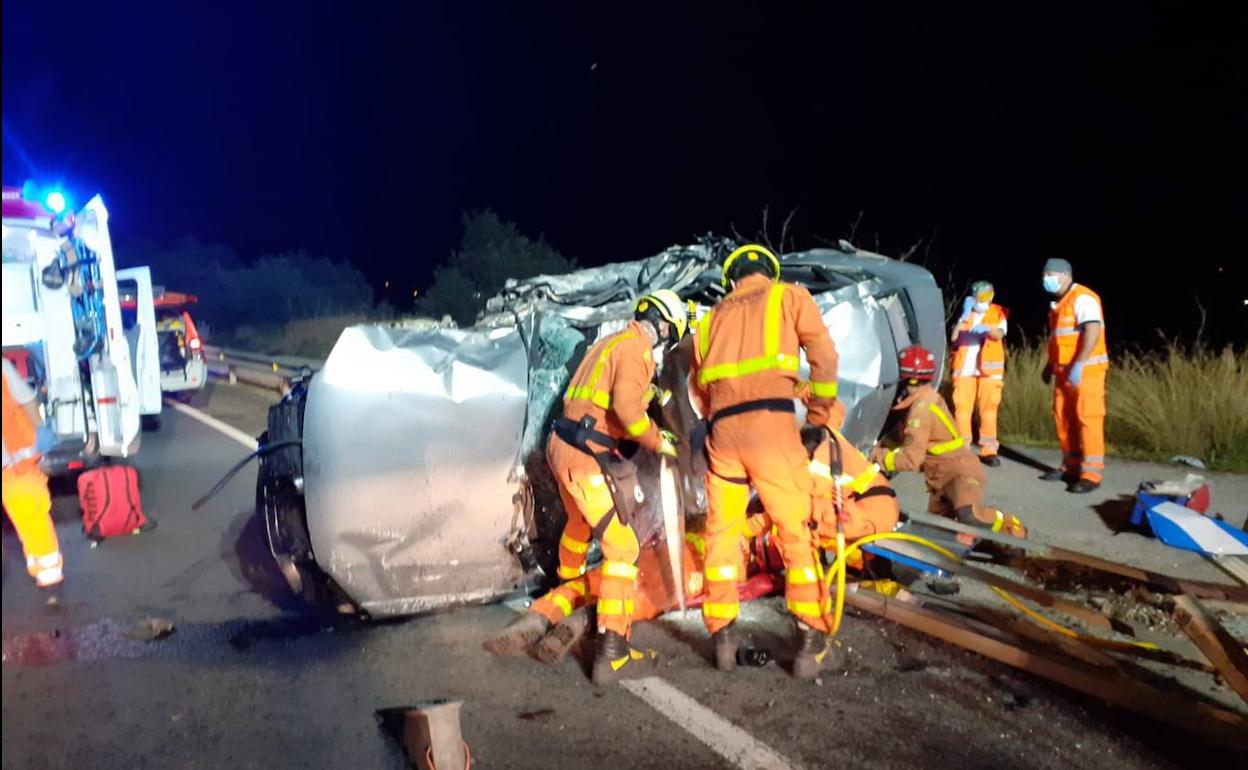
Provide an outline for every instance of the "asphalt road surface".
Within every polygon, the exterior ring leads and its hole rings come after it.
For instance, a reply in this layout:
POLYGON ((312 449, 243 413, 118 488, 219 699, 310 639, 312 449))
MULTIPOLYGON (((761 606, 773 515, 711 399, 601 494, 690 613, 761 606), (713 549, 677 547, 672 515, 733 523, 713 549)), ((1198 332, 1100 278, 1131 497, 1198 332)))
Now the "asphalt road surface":
MULTIPOLYGON (((376 710, 438 698, 463 700, 462 727, 476 768, 651 768, 876 767, 1180 768, 1200 753, 1178 735, 1059 687, 872 617, 848 616, 840 637, 850 657, 849 668, 813 683, 796 682, 776 663, 722 677, 706 662, 708 640, 697 616, 676 614, 637 629, 637 641, 661 654, 653 680, 605 691, 592 687, 575 658, 550 668, 528 659, 497 659, 481 651, 480 643, 514 616, 506 605, 465 608, 401 622, 367 623, 311 615, 300 607, 271 563, 261 523, 253 516, 254 466, 197 513, 190 504, 248 451, 242 442, 183 413, 166 408, 160 431, 146 434, 139 458, 145 509, 159 523, 154 531, 89 547, 81 533, 73 489, 57 489, 55 515, 67 565, 64 601, 47 607, 24 573, 18 543, 6 523, 3 599, 3 768, 144 768, 407 767, 395 740, 379 726, 376 710), (145 641, 128 638, 148 618, 168 620, 177 628, 168 638, 145 641)), ((990 473, 990 496, 1047 539, 1081 550, 1201 579, 1226 580, 1205 562, 1134 534, 1112 534, 1123 514, 1118 499, 1145 478, 1177 470, 1116 462, 1100 495, 1077 497, 1039 481, 1027 465, 1011 462, 990 473)), ((211 385, 194 404, 249 436, 261 432, 269 395, 245 388, 211 385)), ((778 650, 789 629, 777 601, 767 600, 748 606, 745 623, 758 644, 778 650)), ((1215 477, 1214 501, 1241 525, 1248 478, 1215 477)), ((906 507, 922 504, 921 483, 914 476, 899 482, 906 507)))

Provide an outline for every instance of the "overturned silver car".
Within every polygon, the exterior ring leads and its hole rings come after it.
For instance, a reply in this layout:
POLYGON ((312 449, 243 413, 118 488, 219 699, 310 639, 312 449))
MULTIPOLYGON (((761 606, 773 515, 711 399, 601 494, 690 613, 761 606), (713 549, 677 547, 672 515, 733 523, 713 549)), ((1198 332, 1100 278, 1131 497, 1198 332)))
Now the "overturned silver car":
MULTIPOLYGON (((270 413, 266 442, 275 448, 261 459, 256 503, 265 516, 272 550, 293 588, 311 600, 330 599, 377 617, 412 614, 453 605, 496 600, 537 586, 551 570, 564 513, 543 459, 543 447, 569 377, 590 343, 623 327, 637 298, 660 288, 674 289, 700 317, 722 296, 719 262, 733 244, 707 239, 697 245, 672 247, 650 259, 510 282, 469 330, 431 324, 346 328, 321 371, 295 387, 270 413)), ((865 448, 884 428, 897 387, 897 351, 916 342, 944 358, 943 299, 931 275, 921 267, 857 249, 842 240, 839 249, 820 249, 782 255, 782 278, 810 289, 840 352, 840 397, 848 408, 843 433, 865 448)), ((654 459, 637 458, 646 495, 689 519, 705 513, 701 458, 697 450, 684 453, 664 486, 654 459)), ((685 389, 690 339, 661 358, 658 381, 675 394, 658 414, 665 426, 696 447, 699 419, 685 389)))

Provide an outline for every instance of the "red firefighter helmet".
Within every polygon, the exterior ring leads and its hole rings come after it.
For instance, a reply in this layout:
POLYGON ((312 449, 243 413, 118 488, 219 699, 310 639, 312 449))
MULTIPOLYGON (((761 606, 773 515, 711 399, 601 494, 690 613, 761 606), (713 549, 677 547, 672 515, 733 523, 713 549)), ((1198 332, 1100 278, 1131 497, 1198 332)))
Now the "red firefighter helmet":
POLYGON ((935 377, 937 366, 936 360, 932 353, 925 348, 916 344, 905 348, 899 355, 899 370, 903 379, 931 382, 935 377))

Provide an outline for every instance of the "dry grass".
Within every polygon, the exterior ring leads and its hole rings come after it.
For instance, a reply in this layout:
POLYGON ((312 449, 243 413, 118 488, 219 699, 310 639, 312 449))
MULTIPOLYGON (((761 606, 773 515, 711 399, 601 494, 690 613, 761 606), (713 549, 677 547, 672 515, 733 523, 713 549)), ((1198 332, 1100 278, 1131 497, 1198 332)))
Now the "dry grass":
MULTIPOLYGON (((1182 454, 1200 458, 1213 468, 1248 473, 1248 351, 1229 348, 1214 351, 1200 344, 1188 347, 1171 342, 1158 351, 1144 353, 1131 351, 1114 353, 1107 385, 1106 437, 1110 452, 1126 456, 1163 459, 1182 454)), ((1000 419, 1000 431, 1004 439, 1032 443, 1054 442, 1050 389, 1039 380, 1047 356, 1041 344, 1012 348, 1000 419)))
POLYGON ((230 336, 228 345, 250 351, 319 359, 326 358, 344 328, 377 319, 360 314, 348 314, 291 321, 283 326, 241 327, 230 336))

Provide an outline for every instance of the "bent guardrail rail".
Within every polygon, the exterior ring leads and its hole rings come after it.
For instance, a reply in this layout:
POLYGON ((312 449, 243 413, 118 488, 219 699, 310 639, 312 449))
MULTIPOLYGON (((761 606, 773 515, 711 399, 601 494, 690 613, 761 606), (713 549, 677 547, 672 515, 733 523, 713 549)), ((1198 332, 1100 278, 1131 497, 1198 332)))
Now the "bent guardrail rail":
POLYGON ((283 393, 287 392, 291 380, 309 371, 318 371, 324 364, 323 360, 266 354, 205 345, 204 352, 206 367, 210 375, 228 380, 231 384, 239 382, 283 393))

